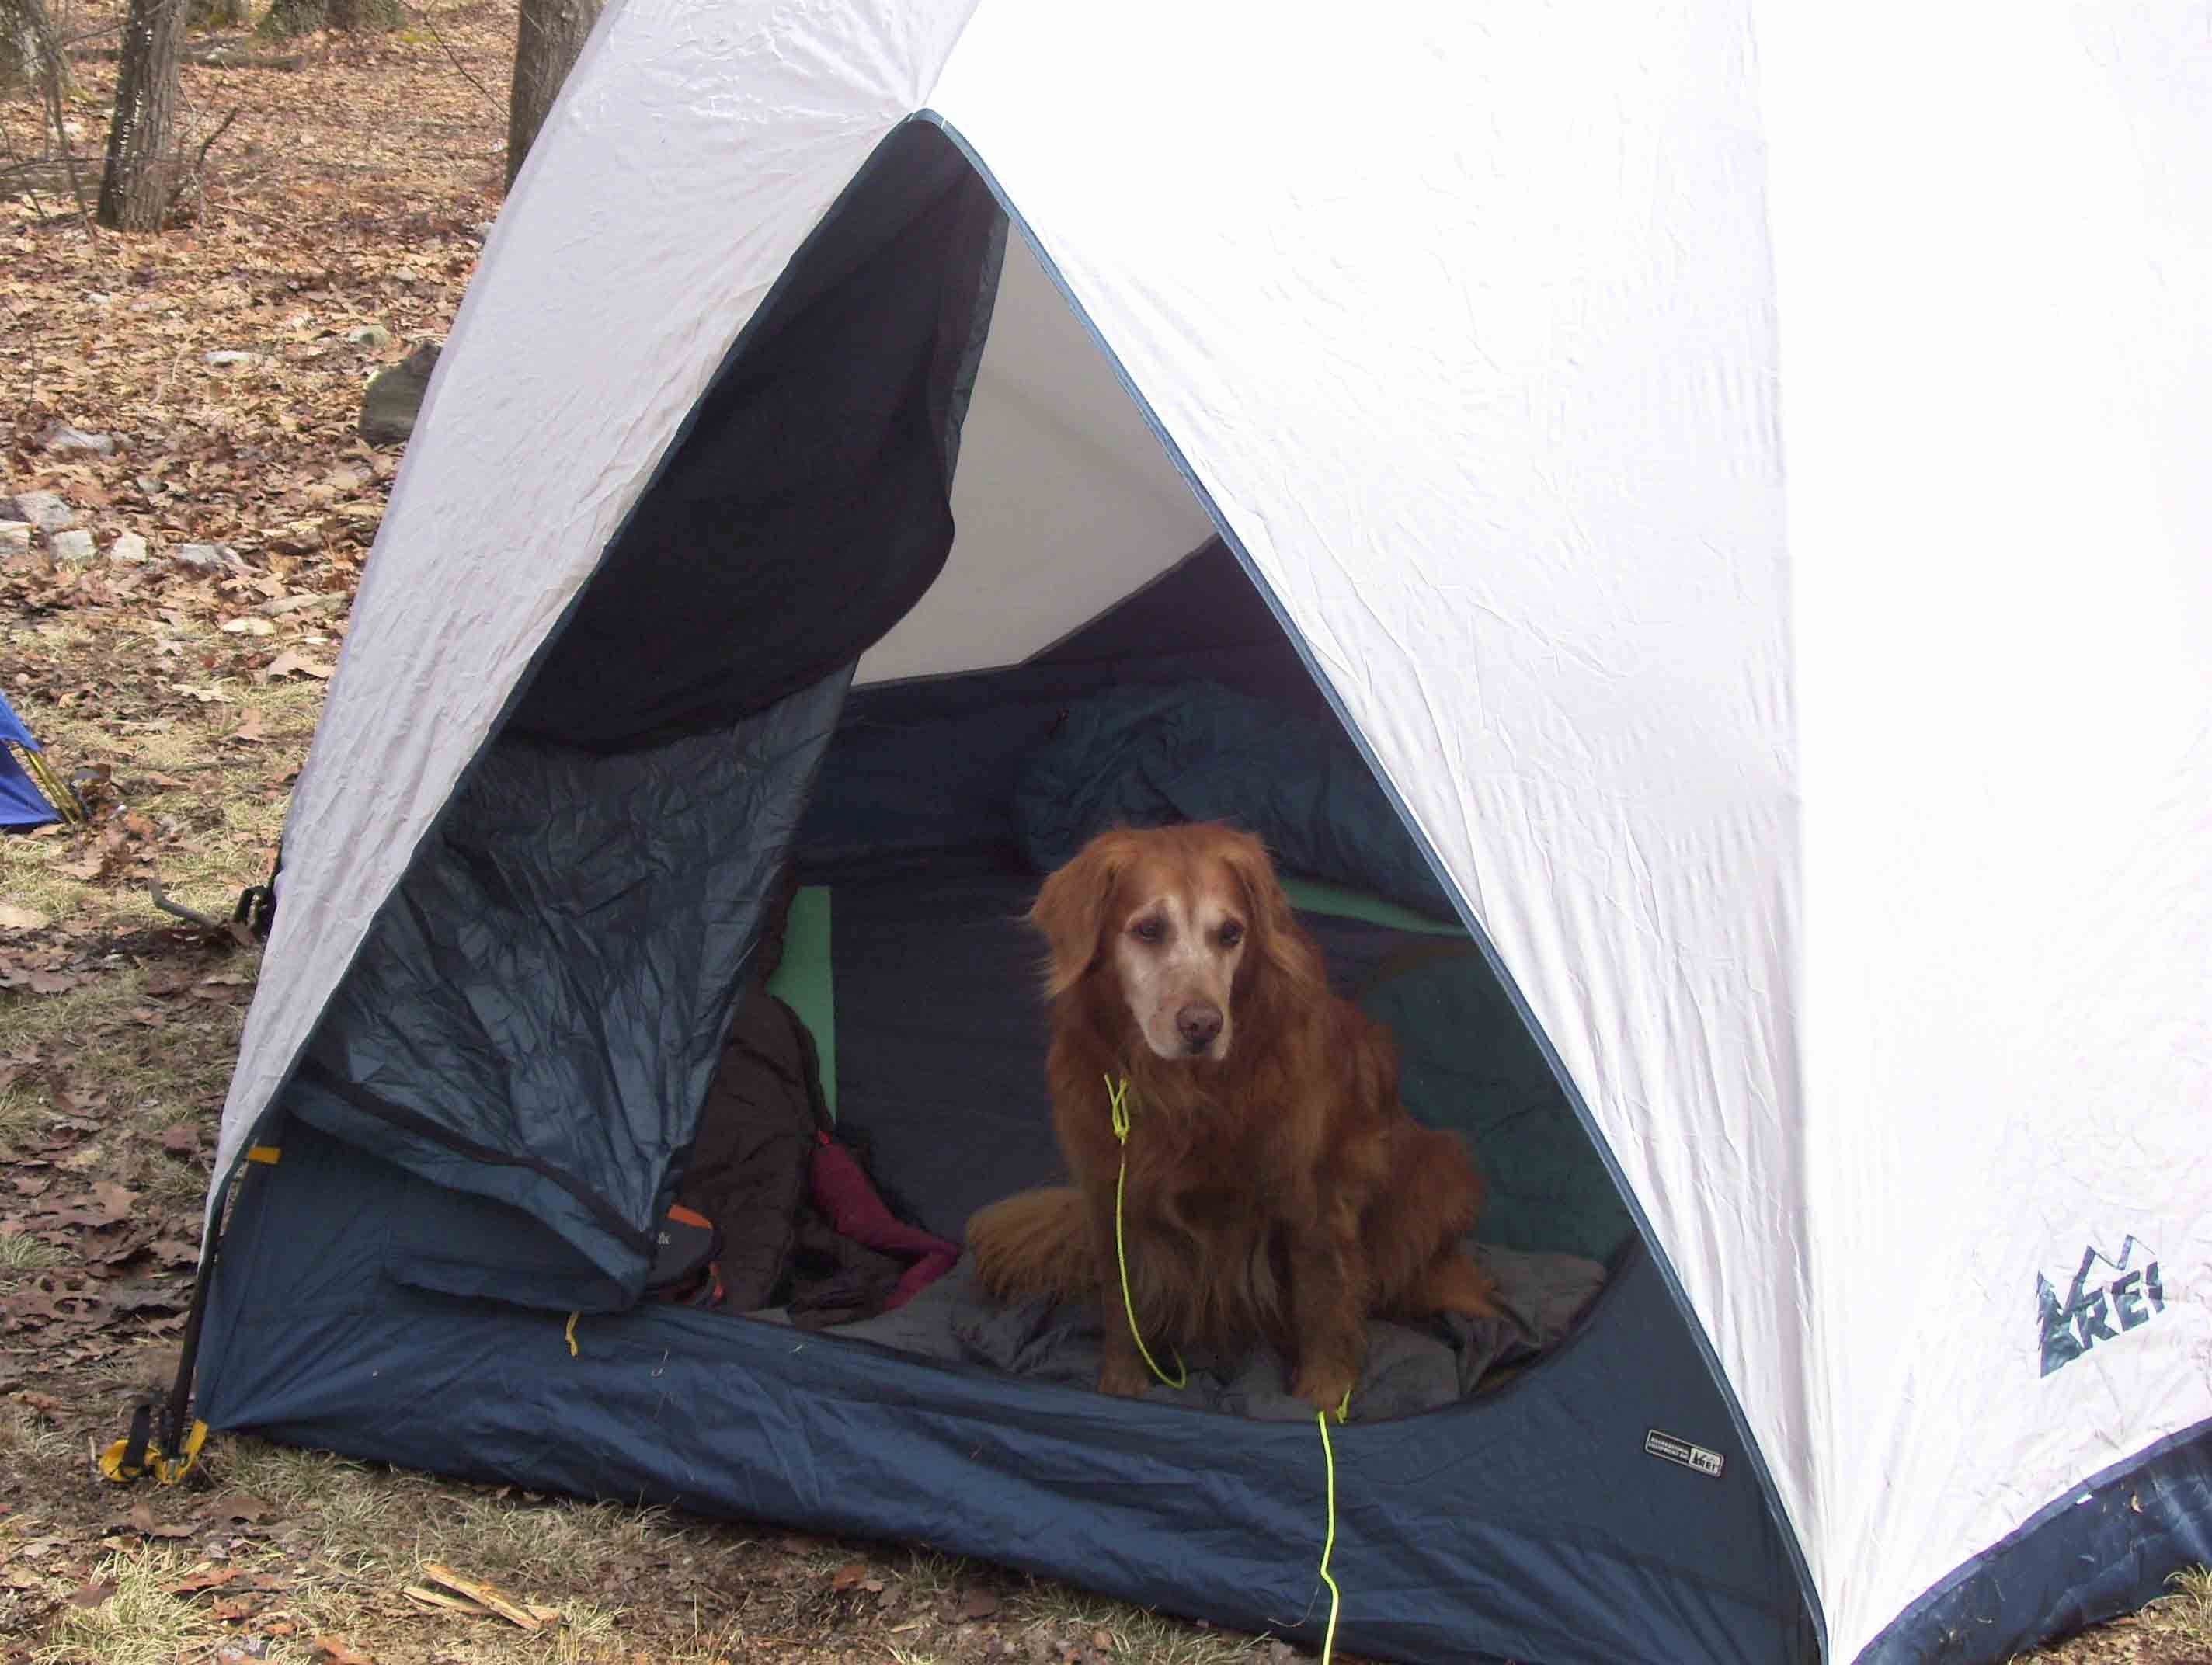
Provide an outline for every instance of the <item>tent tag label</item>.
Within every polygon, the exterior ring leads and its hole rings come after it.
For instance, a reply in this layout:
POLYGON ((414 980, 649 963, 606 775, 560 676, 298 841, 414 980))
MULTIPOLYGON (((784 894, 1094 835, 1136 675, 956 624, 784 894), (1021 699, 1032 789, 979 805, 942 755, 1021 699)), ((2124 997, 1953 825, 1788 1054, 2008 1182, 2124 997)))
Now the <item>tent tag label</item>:
POLYGON ((1674 1462, 1711 1478, 1718 1478, 1722 1474, 1725 1460, 1723 1454, 1656 1430, 1647 1430, 1643 1448, 1647 1454, 1674 1462))

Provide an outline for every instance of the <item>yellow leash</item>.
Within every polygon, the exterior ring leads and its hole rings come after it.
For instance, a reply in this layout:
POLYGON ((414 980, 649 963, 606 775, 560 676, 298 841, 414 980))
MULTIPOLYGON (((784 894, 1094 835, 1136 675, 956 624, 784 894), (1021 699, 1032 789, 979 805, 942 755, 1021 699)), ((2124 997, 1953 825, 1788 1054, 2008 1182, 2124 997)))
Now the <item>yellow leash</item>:
POLYGON ((1131 1334, 1140 1354, 1157 1379, 1174 1389, 1187 1385, 1187 1371, 1178 1353, 1171 1348, 1177 1363, 1177 1375, 1171 1379, 1158 1365, 1144 1343, 1134 1311, 1127 1267, 1122 1220, 1123 1194, 1127 1170, 1127 1145, 1131 1121, 1127 1104, 1129 1085, 1126 1079, 1117 1083, 1107 1077, 1111 1122, 1121 1148, 1115 1200, 1116 1254, 1121 1288, 1131 1334))
MULTIPOLYGON (((1316 1413, 1324 1455, 1327 1480, 1327 1530, 1319 1566, 1319 1576, 1330 1592, 1331 1606, 1321 1657, 1323 1665, 1330 1665, 1341 1599, 1340 1591, 1328 1569, 1335 1528, 1335 1486, 1333 1452, 1328 1427, 1328 1413, 1324 1410, 1316 1413)), ((1338 1413, 1340 1420, 1348 1411, 1349 1389, 1338 1413)))
MULTIPOLYGON (((1177 1376, 1172 1379, 1158 1365, 1143 1340, 1134 1310, 1127 1267, 1122 1205, 1127 1169, 1127 1145, 1131 1123, 1127 1103, 1129 1084, 1126 1078, 1117 1082, 1110 1076, 1105 1078, 1112 1126, 1121 1149, 1115 1196, 1116 1255, 1126 1313, 1133 1342, 1156 1378, 1170 1388, 1182 1389, 1188 1381, 1187 1369, 1176 1352, 1177 1376)), ((1333 1450, 1328 1431, 1328 1412, 1316 1412, 1325 1461, 1326 1482, 1326 1534, 1319 1565, 1319 1576, 1330 1592, 1331 1604, 1321 1656, 1322 1665, 1330 1665, 1341 1601, 1340 1591, 1328 1568, 1335 1534, 1335 1483, 1333 1450)), ((1349 1389, 1336 1412, 1340 1421, 1348 1416, 1349 1389)))

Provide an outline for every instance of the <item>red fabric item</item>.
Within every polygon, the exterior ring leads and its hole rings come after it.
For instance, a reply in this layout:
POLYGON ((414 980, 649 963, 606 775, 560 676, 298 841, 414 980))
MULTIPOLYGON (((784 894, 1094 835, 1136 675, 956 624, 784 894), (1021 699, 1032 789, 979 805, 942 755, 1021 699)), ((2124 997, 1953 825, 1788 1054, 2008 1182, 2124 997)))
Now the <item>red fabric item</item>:
POLYGON ((897 1219, 890 1211, 850 1151, 818 1132, 809 1174, 813 1200, 837 1232, 868 1248, 912 1261, 883 1308, 886 1311, 895 1310, 951 1267, 960 1252, 957 1245, 897 1219))

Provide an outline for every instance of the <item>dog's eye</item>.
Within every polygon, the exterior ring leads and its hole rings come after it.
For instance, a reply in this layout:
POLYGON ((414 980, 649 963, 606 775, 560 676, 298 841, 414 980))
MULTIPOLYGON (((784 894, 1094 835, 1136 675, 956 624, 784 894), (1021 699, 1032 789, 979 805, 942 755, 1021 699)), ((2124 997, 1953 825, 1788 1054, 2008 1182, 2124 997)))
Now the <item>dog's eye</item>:
POLYGON ((1231 921, 1224 923, 1219 928, 1217 939, 1223 948, 1234 947, 1243 939, 1244 928, 1238 921, 1231 921))
POLYGON ((1147 918, 1138 922, 1131 927, 1131 934, 1147 944, 1158 944, 1164 935, 1164 923, 1156 918, 1147 918))

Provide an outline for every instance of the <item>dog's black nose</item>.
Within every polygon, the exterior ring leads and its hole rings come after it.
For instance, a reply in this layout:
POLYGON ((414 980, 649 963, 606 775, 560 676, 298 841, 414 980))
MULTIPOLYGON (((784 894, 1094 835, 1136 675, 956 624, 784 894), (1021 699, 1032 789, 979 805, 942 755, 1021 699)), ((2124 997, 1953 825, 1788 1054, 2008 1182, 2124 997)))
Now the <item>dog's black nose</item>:
POLYGON ((1222 1013, 1211 1004, 1194 1003, 1180 1008, 1176 1015, 1176 1028, 1188 1050, 1194 1054, 1205 1051, 1218 1036, 1223 1027, 1222 1013))

